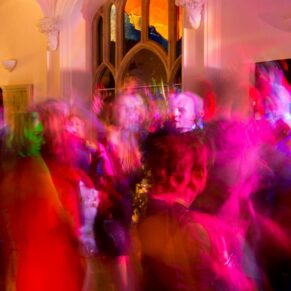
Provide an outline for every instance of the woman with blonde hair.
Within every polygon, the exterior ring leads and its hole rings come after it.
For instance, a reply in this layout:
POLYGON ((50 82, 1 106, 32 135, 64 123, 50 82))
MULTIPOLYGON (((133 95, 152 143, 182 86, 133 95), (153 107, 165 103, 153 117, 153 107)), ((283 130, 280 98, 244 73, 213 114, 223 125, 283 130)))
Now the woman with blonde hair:
POLYGON ((111 163, 111 173, 107 173, 106 181, 102 190, 107 194, 107 198, 100 201, 100 203, 95 221, 95 234, 98 247, 100 252, 109 258, 113 259, 116 271, 115 282, 120 290, 134 290, 132 277, 129 270, 130 266, 129 258, 130 248, 130 232, 132 217, 132 195, 135 185, 139 178, 142 164, 141 163, 140 142, 142 131, 146 116, 146 108, 142 99, 139 95, 135 95, 125 92, 118 96, 113 106, 114 120, 114 125, 110 127, 108 131, 107 142, 105 146, 111 163))

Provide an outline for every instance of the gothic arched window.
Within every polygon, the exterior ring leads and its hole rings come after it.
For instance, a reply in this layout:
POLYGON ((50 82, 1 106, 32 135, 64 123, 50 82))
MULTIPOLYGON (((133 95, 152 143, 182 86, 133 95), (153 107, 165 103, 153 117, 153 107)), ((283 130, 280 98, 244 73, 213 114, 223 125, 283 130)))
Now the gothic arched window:
POLYGON ((181 80, 181 57, 182 35, 182 18, 181 8, 175 6, 175 0, 108 0, 96 13, 94 19, 93 27, 96 27, 93 37, 94 69, 94 78, 95 82, 94 87, 101 81, 105 70, 109 70, 111 78, 110 86, 115 86, 115 93, 119 91, 124 84, 124 80, 128 74, 138 74, 142 79, 144 85, 154 86, 162 82, 163 86, 169 88, 180 85, 176 82, 181 80))

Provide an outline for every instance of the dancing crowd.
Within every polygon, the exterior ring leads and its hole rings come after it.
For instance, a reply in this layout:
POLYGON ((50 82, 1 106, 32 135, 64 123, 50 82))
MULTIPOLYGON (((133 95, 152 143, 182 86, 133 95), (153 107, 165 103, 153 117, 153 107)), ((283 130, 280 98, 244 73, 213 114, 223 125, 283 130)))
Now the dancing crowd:
POLYGON ((1 90, 0 110, 0 290, 33 291, 115 291, 214 290, 218 291, 291 290, 291 147, 290 138, 291 116, 291 87, 278 66, 272 64, 257 71, 257 84, 242 85, 230 74, 220 71, 212 72, 202 79, 195 80, 197 91, 191 92, 158 90, 154 92, 143 86, 137 90, 139 81, 132 78, 110 104, 96 89, 89 109, 80 108, 60 99, 48 99, 32 106, 25 112, 15 112, 11 120, 5 123, 3 95, 1 90))

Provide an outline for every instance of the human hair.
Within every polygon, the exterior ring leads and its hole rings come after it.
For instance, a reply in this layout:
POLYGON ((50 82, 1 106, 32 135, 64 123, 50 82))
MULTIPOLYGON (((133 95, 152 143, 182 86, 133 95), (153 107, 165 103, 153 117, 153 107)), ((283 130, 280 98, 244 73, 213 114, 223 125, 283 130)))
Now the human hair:
POLYGON ((120 128, 125 129, 134 133, 138 133, 143 127, 146 122, 146 116, 147 108, 145 103, 142 97, 138 94, 132 94, 124 93, 117 96, 113 106, 114 120, 115 124, 120 128))
POLYGON ((87 126, 86 121, 80 114, 76 113, 70 113, 68 117, 67 118, 66 130, 70 132, 70 133, 78 136, 83 139, 86 139, 88 134, 86 128, 87 130, 87 126), (71 123, 75 120, 76 121, 77 119, 78 123, 78 128, 76 128, 76 125, 72 125, 71 123))
POLYGON ((205 146, 201 142, 200 138, 191 133, 181 134, 160 132, 149 136, 145 143, 143 154, 143 161, 145 165, 145 169, 150 172, 152 186, 158 186, 163 191, 177 191, 182 184, 185 183, 185 177, 190 175, 189 186, 191 190, 198 194, 204 186, 207 172, 206 167, 206 157, 207 155, 205 146))
POLYGON ((66 163, 70 163, 70 152, 69 150, 66 129, 68 110, 66 103, 58 100, 50 99, 37 105, 36 108, 40 116, 43 126, 45 143, 42 148, 42 154, 56 159, 61 162, 66 163))
POLYGON ((186 92, 182 92, 178 94, 176 98, 181 98, 185 96, 190 98, 193 102, 195 115, 199 118, 202 118, 204 114, 203 101, 202 97, 194 93, 187 91, 186 92))
POLYGON ((7 136, 7 147, 9 151, 17 155, 22 156, 30 156, 39 154, 41 144, 43 140, 42 135, 42 127, 40 123, 38 114, 35 112, 16 112, 13 116, 13 121, 10 127, 10 130, 7 136))

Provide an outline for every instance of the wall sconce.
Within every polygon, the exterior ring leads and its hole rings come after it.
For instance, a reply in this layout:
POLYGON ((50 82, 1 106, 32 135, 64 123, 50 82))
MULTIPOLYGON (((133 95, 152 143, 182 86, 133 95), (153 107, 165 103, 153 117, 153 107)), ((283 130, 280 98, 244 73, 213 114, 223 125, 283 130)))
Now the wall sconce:
POLYGON ((14 69, 17 63, 18 62, 14 59, 10 59, 2 61, 2 64, 5 69, 10 72, 14 69))

